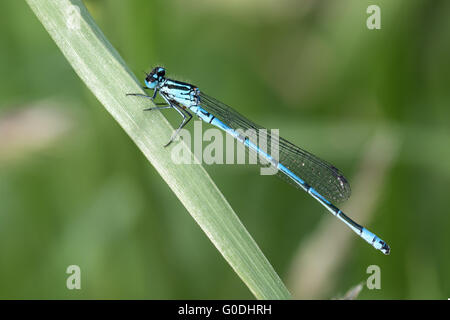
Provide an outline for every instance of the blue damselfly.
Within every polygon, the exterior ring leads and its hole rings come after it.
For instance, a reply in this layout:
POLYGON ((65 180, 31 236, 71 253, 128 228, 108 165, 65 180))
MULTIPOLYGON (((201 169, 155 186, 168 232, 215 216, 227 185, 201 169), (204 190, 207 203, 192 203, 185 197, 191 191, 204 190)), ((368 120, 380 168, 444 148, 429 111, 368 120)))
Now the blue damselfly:
MULTIPOLYGON (((304 190, 319 202, 330 212, 342 221, 356 233, 374 247, 385 254, 389 254, 390 248, 385 242, 373 233, 355 222, 334 205, 331 201, 336 202, 348 199, 351 193, 349 184, 341 172, 334 166, 280 137, 278 139, 277 160, 267 151, 258 147, 257 135, 242 135, 242 129, 246 132, 250 129, 259 130, 264 128, 247 119, 232 108, 203 93, 194 85, 166 78, 164 68, 156 67, 146 76, 144 89, 154 89, 153 95, 149 96, 137 93, 126 94, 128 95, 142 97, 154 100, 159 92, 166 103, 144 110, 153 110, 173 108, 181 115, 183 119, 180 125, 166 145, 167 147, 173 141, 180 131, 192 118, 192 114, 197 115, 200 119, 221 129, 235 138, 251 150, 264 158, 276 168, 280 176, 297 187, 304 190)), ((271 136, 267 133, 267 142, 272 141, 271 136)))

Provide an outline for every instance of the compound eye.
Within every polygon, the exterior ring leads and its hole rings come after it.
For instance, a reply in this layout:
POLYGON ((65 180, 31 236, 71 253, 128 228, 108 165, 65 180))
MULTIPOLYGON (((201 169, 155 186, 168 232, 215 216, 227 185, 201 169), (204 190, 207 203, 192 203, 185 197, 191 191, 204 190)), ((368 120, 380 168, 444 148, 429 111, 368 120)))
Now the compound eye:
POLYGON ((151 74, 148 74, 146 78, 145 77, 146 82, 151 82, 156 81, 156 76, 151 74))
POLYGON ((145 84, 148 88, 153 89, 157 86, 158 82, 157 80, 152 77, 147 77, 149 78, 145 79, 145 84))

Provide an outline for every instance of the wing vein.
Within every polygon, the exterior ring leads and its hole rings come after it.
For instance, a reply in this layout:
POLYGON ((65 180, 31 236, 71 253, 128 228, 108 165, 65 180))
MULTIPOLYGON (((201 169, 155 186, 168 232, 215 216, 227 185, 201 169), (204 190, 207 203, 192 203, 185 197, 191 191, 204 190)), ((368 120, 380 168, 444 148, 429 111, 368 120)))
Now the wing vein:
MULTIPOLYGON (((235 110, 219 101, 203 93, 200 93, 200 103, 203 109, 212 114, 226 125, 235 130, 239 129, 246 132, 248 139, 253 143, 260 146, 264 146, 267 153, 271 155, 278 152, 279 157, 279 162, 307 183, 328 200, 338 202, 348 199, 351 193, 350 185, 345 177, 337 168, 307 151, 296 146, 292 143, 281 137, 278 138, 278 145, 271 146, 272 136, 268 129, 266 135, 257 134, 259 130, 264 128, 249 120, 235 110)), ((293 181, 280 170, 277 175, 299 188, 301 187, 293 181)))

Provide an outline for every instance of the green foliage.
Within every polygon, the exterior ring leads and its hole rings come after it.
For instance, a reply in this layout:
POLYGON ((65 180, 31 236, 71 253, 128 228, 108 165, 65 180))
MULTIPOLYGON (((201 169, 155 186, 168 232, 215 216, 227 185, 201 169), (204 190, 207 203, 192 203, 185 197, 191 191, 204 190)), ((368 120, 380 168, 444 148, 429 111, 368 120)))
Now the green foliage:
MULTIPOLYGON (((450 228, 448 187, 450 182, 449 80, 450 26, 450 1, 376 1, 381 7, 382 30, 369 30, 365 27, 366 7, 375 1, 357 0, 309 2, 293 1, 198 1, 117 1, 85 0, 85 4, 104 34, 139 78, 157 64, 165 65, 171 77, 190 82, 268 128, 279 128, 282 136, 338 166, 349 177, 354 193, 350 201, 360 205, 368 195, 359 195, 354 179, 362 172, 372 172, 376 165, 360 168, 367 146, 379 130, 387 134, 388 140, 398 141, 398 151, 385 175, 366 225, 392 245, 392 255, 385 257, 353 235, 345 247, 345 259, 333 269, 333 283, 326 282, 320 298, 338 297, 367 278, 366 269, 371 263, 381 266, 381 290, 362 289, 359 299, 449 298, 450 228)), ((162 146, 171 135, 171 128, 159 113, 145 114, 141 111, 150 102, 125 98, 123 92, 140 90, 131 72, 103 40, 74 53, 84 54, 101 48, 106 54, 88 60, 93 72, 79 74, 88 86, 88 90, 24 1, 0 1, 0 12, 6 12, 0 32, 3 44, 0 54, 0 160, 0 298, 253 298, 251 293, 185 211, 197 213, 210 207, 218 229, 222 224, 219 218, 225 213, 243 237, 244 231, 201 166, 174 167, 162 146), (65 268, 71 264, 81 265, 83 281, 81 292, 65 289, 65 268), (6 136, 5 123, 27 123, 18 127, 23 134, 6 136), (132 140, 138 143, 157 170, 153 169, 132 140), (204 202, 207 194, 215 201, 204 202), (117 122, 101 106, 106 106, 117 122)), ((295 274, 304 271, 293 267, 299 250, 324 222, 334 219, 306 195, 274 177, 261 177, 254 167, 213 165, 205 167, 296 298, 295 274)), ((316 252, 317 274, 306 274, 315 281, 335 251, 331 245, 330 250, 316 252)), ((250 265, 254 260, 236 254, 227 260, 242 259, 243 265, 250 265)), ((381 144, 375 154, 382 157, 390 150, 381 144)), ((257 261, 269 272, 269 266, 261 256, 257 261)), ((282 288, 276 277, 272 278, 272 288, 282 288)), ((370 186, 373 181, 364 180, 362 187, 370 186)), ((346 212, 356 218, 357 209, 346 212)), ((169 111, 166 118, 178 121, 169 111)))

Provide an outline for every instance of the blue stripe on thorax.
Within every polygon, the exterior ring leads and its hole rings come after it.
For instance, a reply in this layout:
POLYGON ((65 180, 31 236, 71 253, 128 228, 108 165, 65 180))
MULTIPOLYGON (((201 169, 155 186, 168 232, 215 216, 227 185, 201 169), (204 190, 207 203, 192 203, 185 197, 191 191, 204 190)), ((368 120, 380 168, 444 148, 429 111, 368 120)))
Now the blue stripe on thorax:
POLYGON ((199 91, 196 87, 189 84, 174 80, 166 79, 164 83, 160 88, 160 92, 170 100, 173 100, 182 105, 188 108, 197 105, 199 101, 198 95, 199 91))

